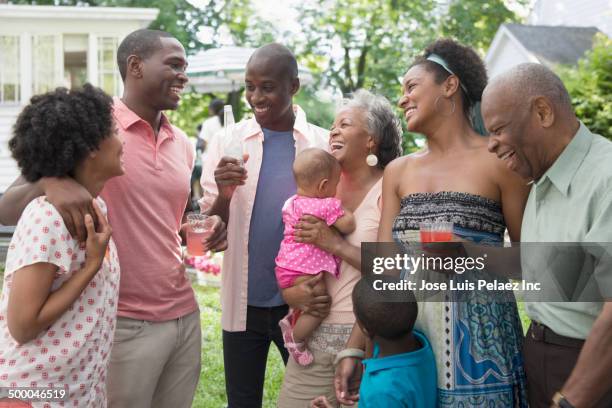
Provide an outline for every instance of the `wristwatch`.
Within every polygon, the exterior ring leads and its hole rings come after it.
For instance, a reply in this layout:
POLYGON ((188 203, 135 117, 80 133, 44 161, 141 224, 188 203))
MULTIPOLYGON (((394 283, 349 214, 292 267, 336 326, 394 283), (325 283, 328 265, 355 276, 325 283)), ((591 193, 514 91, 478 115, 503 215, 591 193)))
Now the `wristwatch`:
POLYGON ((561 392, 557 391, 554 395, 552 399, 553 403, 560 408, 575 408, 566 398, 561 392))

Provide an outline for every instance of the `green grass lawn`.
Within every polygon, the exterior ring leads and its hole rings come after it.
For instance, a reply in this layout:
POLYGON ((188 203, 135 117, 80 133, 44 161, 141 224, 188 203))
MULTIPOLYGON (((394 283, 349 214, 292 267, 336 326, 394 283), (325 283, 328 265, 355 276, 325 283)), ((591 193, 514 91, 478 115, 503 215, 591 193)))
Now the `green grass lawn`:
POLYGON ((523 328, 523 333, 526 334, 528 329, 531 322, 530 318, 527 316, 524 308, 524 304, 521 300, 517 302, 519 314, 523 328))
MULTIPOLYGON (((225 407, 226 403, 222 342, 220 296, 219 289, 214 287, 203 287, 194 285, 195 292, 200 306, 203 342, 202 353, 202 367, 200 379, 195 398, 192 406, 199 408, 220 408, 225 407)), ((271 344, 268 360, 265 383, 263 407, 275 407, 283 376, 284 368, 281 357, 275 346, 271 344)))

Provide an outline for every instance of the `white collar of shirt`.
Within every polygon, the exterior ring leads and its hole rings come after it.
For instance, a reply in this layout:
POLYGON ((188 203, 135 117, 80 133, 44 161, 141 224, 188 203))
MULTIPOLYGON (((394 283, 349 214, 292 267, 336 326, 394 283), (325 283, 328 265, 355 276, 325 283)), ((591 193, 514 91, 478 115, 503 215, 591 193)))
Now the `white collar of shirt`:
MULTIPOLYGON (((294 138, 296 132, 301 135, 307 137, 311 134, 309 123, 308 125, 306 115, 302 108, 297 105, 293 105, 293 109, 296 117, 294 124, 294 138)), ((245 140, 249 138, 264 133, 261 127, 254 117, 246 121, 245 128, 244 138, 245 140)))

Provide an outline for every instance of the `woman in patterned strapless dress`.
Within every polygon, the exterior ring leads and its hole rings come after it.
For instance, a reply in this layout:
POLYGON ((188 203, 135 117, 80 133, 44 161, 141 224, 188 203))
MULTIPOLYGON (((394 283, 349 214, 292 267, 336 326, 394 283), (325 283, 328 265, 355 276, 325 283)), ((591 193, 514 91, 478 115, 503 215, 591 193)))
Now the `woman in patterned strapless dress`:
MULTIPOLYGON (((394 160, 385 171, 383 181, 383 207, 378 241, 414 241, 418 235, 419 223, 425 221, 445 221, 454 223, 454 232, 462 238, 482 242, 502 244, 506 227, 512 240, 519 241, 522 215, 528 192, 527 184, 511 172, 503 162, 487 151, 487 139, 474 131, 470 111, 475 102, 480 100, 486 81, 486 72, 482 62, 474 51, 450 40, 439 40, 428 47, 422 57, 418 58, 406 74, 403 83, 404 92, 399 105, 404 111, 408 129, 426 135, 427 145, 422 151, 394 160)), ((417 327, 427 335, 433 347, 438 371, 438 406, 443 407, 479 407, 494 408, 527 407, 525 380, 521 350, 523 334, 515 302, 496 301, 485 292, 472 291, 463 302, 445 301, 420 303, 417 327)))
MULTIPOLYGON (((423 302, 419 304, 419 316, 416 326, 428 335, 435 353, 438 370, 439 407, 500 407, 526 406, 525 379, 521 355, 522 337, 521 325, 513 298, 500 301, 499 296, 492 297, 487 291, 472 291, 458 302, 451 298, 443 302, 423 302)), ((447 221, 453 223, 454 233, 462 238, 489 244, 502 244, 505 226, 500 204, 488 198, 473 194, 447 191, 432 193, 411 193, 400 200, 400 211, 393 224, 393 239, 400 242, 414 241, 421 222, 447 221)))

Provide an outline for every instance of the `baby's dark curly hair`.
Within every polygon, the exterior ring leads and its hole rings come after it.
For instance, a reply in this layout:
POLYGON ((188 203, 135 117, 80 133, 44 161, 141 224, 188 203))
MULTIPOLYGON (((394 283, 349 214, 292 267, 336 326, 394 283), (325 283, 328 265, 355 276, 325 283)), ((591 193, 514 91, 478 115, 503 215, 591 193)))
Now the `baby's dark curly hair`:
POLYGON ((19 116, 13 130, 14 135, 9 142, 9 148, 25 179, 33 183, 43 177, 58 177, 72 175, 77 165, 92 151, 97 149, 101 141, 112 134, 113 121, 112 116, 112 98, 100 89, 86 83, 82 89, 74 90, 59 87, 54 91, 32 97, 29 105, 25 107, 19 116))
POLYGON ((469 118, 469 112, 471 107, 477 102, 481 100, 483 91, 487 84, 488 79, 485 66, 482 60, 472 48, 463 45, 451 39, 440 39, 430 44, 425 50, 421 56, 417 57, 411 66, 424 65, 428 72, 434 72, 436 82, 441 83, 451 74, 436 62, 426 60, 432 54, 436 54, 442 58, 467 90, 467 96, 465 90, 460 89, 465 114, 469 118))

